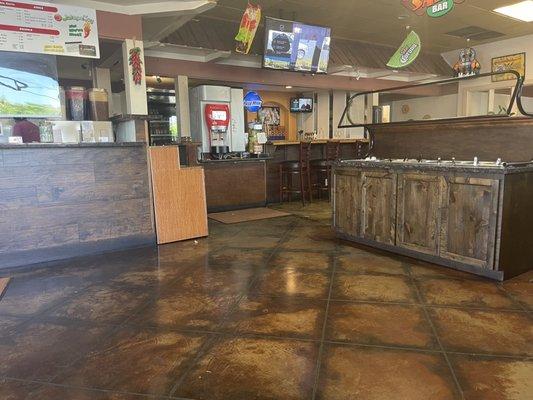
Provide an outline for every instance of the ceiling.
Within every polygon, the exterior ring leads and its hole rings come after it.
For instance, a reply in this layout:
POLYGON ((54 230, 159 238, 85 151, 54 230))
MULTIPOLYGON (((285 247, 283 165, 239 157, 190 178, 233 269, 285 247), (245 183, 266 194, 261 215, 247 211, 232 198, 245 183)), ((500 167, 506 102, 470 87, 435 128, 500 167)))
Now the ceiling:
MULTIPOLYGON (((263 15, 332 27, 332 34, 334 38, 360 41, 398 47, 406 34, 406 25, 411 26, 421 37, 425 51, 440 53, 460 48, 466 45, 465 39, 450 36, 445 33, 473 25, 482 28, 499 32, 504 35, 498 39, 478 40, 471 40, 472 45, 533 33, 533 23, 523 22, 494 13, 493 9, 518 2, 513 0, 466 0, 461 4, 457 4, 452 12, 441 18, 431 18, 426 15, 418 16, 403 6, 401 0, 257 0, 252 2, 262 5, 263 15)), ((218 0, 217 6, 205 12, 202 16, 236 22, 240 21, 248 0, 218 0)))

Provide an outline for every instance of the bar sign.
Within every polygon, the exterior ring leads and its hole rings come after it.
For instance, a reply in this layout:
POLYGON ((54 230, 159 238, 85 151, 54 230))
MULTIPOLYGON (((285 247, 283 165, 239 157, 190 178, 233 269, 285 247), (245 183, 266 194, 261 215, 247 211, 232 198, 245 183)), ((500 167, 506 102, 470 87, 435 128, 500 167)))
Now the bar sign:
POLYGON ((454 7, 454 0, 442 0, 427 8, 427 15, 433 18, 438 18, 443 16, 449 13, 454 7))

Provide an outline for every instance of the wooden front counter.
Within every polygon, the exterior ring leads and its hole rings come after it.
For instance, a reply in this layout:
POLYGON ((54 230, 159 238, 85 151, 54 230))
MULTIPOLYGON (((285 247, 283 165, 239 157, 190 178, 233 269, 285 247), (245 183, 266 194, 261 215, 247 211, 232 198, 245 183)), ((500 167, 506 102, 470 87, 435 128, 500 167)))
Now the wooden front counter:
POLYGON ((210 161, 201 163, 204 169, 207 205, 208 212, 218 212, 255 207, 264 207, 266 203, 266 160, 258 159, 245 159, 243 160, 224 160, 210 161))
POLYGON ((334 173, 334 226, 339 237, 405 255, 499 280, 507 279, 533 269, 533 237, 531 230, 533 223, 533 166, 514 169, 494 168, 426 168, 422 166, 407 167, 400 165, 381 166, 376 163, 367 163, 360 161, 336 167, 334 173))

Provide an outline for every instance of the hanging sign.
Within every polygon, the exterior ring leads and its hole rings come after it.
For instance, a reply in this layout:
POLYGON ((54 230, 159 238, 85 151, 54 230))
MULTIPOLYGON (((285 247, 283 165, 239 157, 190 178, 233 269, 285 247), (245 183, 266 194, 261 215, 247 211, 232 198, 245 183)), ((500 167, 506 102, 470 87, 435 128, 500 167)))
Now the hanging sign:
POLYGON ((248 54, 251 48, 259 23, 261 19, 261 6, 255 6, 249 3, 242 17, 240 25, 238 34, 235 38, 236 42, 236 52, 246 54, 248 54))
POLYGON ((443 16, 449 13, 454 7, 454 0, 441 0, 426 9, 428 16, 435 18, 438 18, 443 16))
POLYGON ((98 30, 95 10, 82 7, 32 1, 21 2, 0 0, 0 51, 9 51, 93 58, 99 58, 98 30))
POLYGON ((244 107, 250 112, 257 112, 261 109, 262 105, 262 99, 258 93, 256 92, 251 91, 246 94, 244 98, 244 107))
POLYGON ((466 0, 401 0, 402 3, 406 8, 420 16, 426 14, 431 17, 436 18, 441 17, 449 13, 453 9, 455 4, 461 4, 466 0))
POLYGON ((420 38, 416 32, 412 31, 410 33, 396 52, 391 58, 387 64, 388 67, 396 69, 403 68, 408 66, 414 62, 420 53, 421 49, 421 42, 420 38))

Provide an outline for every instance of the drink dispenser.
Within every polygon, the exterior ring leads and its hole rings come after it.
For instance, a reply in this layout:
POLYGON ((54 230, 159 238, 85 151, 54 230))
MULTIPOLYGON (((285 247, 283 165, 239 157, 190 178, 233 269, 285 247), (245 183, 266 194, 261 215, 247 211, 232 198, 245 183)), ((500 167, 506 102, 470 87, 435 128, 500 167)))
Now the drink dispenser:
POLYGON ((230 109, 228 104, 205 104, 205 118, 208 130, 211 153, 215 156, 221 156, 229 152, 228 130, 230 122, 230 109))

